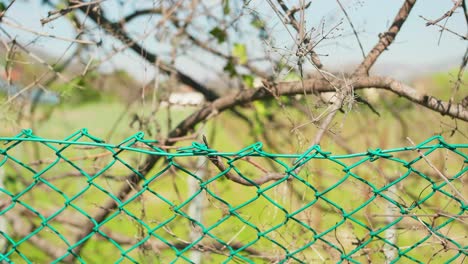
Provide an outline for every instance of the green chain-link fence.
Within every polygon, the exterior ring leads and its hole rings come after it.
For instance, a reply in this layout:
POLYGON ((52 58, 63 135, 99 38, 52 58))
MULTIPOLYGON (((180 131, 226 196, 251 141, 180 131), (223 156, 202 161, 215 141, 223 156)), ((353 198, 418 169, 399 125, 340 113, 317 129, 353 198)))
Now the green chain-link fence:
POLYGON ((430 138, 418 145, 390 150, 373 149, 366 152, 346 155, 334 155, 315 146, 300 154, 277 154, 264 151, 260 142, 235 152, 220 152, 200 143, 193 143, 190 147, 172 148, 144 138, 141 132, 116 145, 106 143, 82 130, 62 140, 43 139, 25 130, 13 138, 0 138, 0 168, 1 172, 0 199, 0 261, 9 263, 58 262, 101 263, 194 263, 250 262, 261 263, 368 262, 465 263, 468 254, 467 231, 466 175, 468 170, 468 144, 448 144, 440 135, 430 138))

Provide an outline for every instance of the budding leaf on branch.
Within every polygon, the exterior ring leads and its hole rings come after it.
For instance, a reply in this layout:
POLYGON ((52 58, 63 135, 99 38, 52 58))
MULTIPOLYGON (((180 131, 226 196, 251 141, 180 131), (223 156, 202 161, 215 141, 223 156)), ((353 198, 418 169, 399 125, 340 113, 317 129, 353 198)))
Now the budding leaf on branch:
POLYGON ((232 77, 237 75, 237 70, 236 72, 235 66, 232 60, 228 60, 224 68, 222 69, 226 72, 229 73, 229 76, 232 77))
POLYGON ((254 77, 251 75, 242 75, 242 78, 245 85, 249 88, 253 88, 254 86, 254 77))
POLYGON ((291 71, 284 77, 284 81, 300 81, 301 79, 300 75, 292 71, 291 71))
POLYGON ((259 15, 254 15, 252 20, 251 23, 252 26, 258 29, 264 29, 265 27, 265 22, 261 19, 257 16, 259 15))
POLYGON ((218 44, 225 42, 227 36, 226 32, 218 27, 215 27, 209 32, 212 36, 216 38, 218 42, 218 44))
POLYGON ((226 15, 230 13, 230 11, 229 0, 223 0, 223 13, 226 15))
POLYGON ((233 49, 233 56, 237 58, 238 59, 240 64, 244 64, 248 62, 247 51, 245 44, 235 43, 233 49))

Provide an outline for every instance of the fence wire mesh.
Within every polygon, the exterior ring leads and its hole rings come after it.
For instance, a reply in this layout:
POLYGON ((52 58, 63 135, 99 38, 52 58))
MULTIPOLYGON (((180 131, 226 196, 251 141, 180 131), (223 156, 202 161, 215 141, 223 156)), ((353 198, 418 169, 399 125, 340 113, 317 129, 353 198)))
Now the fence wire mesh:
POLYGON ((196 141, 189 147, 170 148, 155 141, 145 140, 141 132, 116 145, 106 143, 83 129, 62 140, 45 139, 35 135, 29 129, 11 138, 0 137, 0 246, 2 262, 129 263, 217 263, 240 262, 254 263, 368 262, 465 263, 468 254, 467 231, 466 175, 468 168, 468 144, 449 144, 440 136, 434 136, 417 145, 389 150, 370 149, 366 152, 346 155, 334 155, 315 146, 300 154, 267 153, 259 142, 235 152, 220 152, 196 141))

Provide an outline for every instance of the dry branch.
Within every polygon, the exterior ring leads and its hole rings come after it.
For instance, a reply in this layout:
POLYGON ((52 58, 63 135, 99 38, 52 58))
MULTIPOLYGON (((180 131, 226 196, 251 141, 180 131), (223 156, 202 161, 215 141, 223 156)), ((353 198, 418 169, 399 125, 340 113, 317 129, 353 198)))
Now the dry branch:
POLYGON ((271 181, 275 181, 283 179, 283 178, 287 176, 285 174, 268 172, 264 174, 265 175, 260 178, 247 180, 240 176, 235 173, 233 173, 227 169, 227 168, 220 157, 218 156, 209 156, 208 158, 224 175, 227 178, 232 181, 245 186, 259 186, 271 181))
POLYGON ((429 21, 426 24, 426 26, 434 25, 446 18, 450 17, 454 13, 457 8, 461 6, 464 1, 465 0, 457 0, 454 4, 454 5, 450 10, 445 13, 440 17, 437 19, 429 21))
POLYGON ((378 42, 362 62, 356 70, 355 73, 360 74, 367 74, 380 55, 390 46, 399 32, 402 26, 408 17, 412 8, 416 2, 416 0, 406 0, 394 19, 392 24, 389 29, 385 32, 381 34, 378 42))
MULTIPOLYGON (((88 6, 78 7, 83 12, 110 35, 118 39, 138 54, 143 58, 150 63, 154 63, 158 59, 157 55, 151 52, 140 45, 126 33, 121 22, 113 23, 104 15, 102 10, 98 12, 91 8, 90 10, 88 6)), ((178 70, 171 65, 160 61, 159 66, 162 71, 167 74, 174 73, 180 82, 189 86, 203 94, 208 101, 212 101, 219 97, 215 92, 209 89, 186 74, 178 70)))

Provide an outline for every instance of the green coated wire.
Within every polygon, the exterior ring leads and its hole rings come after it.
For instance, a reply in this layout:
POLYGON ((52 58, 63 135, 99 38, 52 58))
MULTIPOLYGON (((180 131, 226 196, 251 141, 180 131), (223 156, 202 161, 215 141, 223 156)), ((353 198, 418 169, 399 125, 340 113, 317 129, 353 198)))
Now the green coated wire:
POLYGON ((159 148, 156 140, 145 140, 142 131, 127 138, 118 144, 110 144, 90 134, 87 129, 81 129, 62 140, 41 138, 28 129, 13 137, 0 137, 0 167, 10 162, 33 174, 32 181, 17 192, 7 187, 0 188, 0 199, 8 198, 10 202, 0 208, 0 218, 19 207, 24 208, 39 218, 39 222, 28 234, 13 235, 7 230, 0 230, 0 237, 9 245, 0 255, 0 262, 12 263, 19 260, 28 263, 34 263, 34 256, 22 248, 41 232, 50 231, 66 246, 66 253, 51 259, 51 263, 60 263, 73 257, 77 262, 87 263, 88 256, 75 254, 75 249, 98 237, 112 244, 119 256, 115 263, 127 262, 140 263, 135 251, 155 239, 174 254, 172 264, 181 261, 192 263, 186 252, 193 250, 201 250, 201 242, 206 238, 216 241, 224 250, 225 258, 223 262, 238 261, 253 263, 260 260, 259 256, 251 256, 249 249, 266 240, 282 252, 276 262, 285 263, 290 261, 305 262, 304 253, 319 244, 325 244, 340 255, 338 262, 360 263, 359 256, 366 253, 366 248, 377 242, 396 251, 392 263, 403 261, 423 263, 415 254, 430 239, 440 239, 452 254, 445 263, 468 258, 468 246, 443 229, 467 216, 467 205, 464 198, 448 190, 468 172, 468 144, 449 144, 440 136, 434 136, 415 146, 390 149, 370 149, 366 152, 343 155, 333 155, 316 145, 299 154, 271 153, 264 151, 260 141, 235 152, 220 152, 195 141, 189 146, 170 151, 159 148), (463 159, 460 170, 445 181, 435 180, 413 166, 424 157, 419 155, 409 161, 398 157, 397 153, 420 151, 426 156, 439 149, 443 149, 463 159), (191 177, 198 182, 199 189, 180 204, 167 198, 152 187, 152 183, 173 168, 191 177), (297 172, 298 168, 313 160, 329 160, 345 175, 322 191, 297 172), (238 166, 236 162, 246 157, 260 157, 269 159, 282 168, 284 177, 264 185, 259 185, 238 166), (231 204, 224 198, 210 188, 211 184, 226 177, 227 173, 235 173, 255 188, 255 195, 236 205, 231 204), (113 167, 120 164, 138 176, 141 182, 131 195, 123 200, 99 182, 113 167), (407 170, 398 177, 381 187, 356 173, 355 168, 365 163, 374 162, 380 159, 390 161, 407 170), (105 150, 112 154, 111 161, 91 175, 65 154, 71 146, 85 146, 105 150), (129 210, 129 206, 139 201, 146 194, 153 194, 174 213, 155 225, 151 225, 129 210), (210 225, 197 221, 185 212, 185 208, 198 196, 204 194, 227 208, 223 216, 210 225), (94 228, 80 240, 76 241, 52 224, 55 218, 70 207, 91 222, 94 228), (436 195, 449 199, 458 212, 447 219, 432 223, 417 217, 411 213, 436 195), (79 172, 86 181, 85 186, 72 195, 45 178, 44 174, 58 167, 60 163, 66 163, 79 172), (289 209, 270 196, 269 191, 294 180, 314 194, 295 210, 289 209), (368 198, 350 210, 343 207, 342 201, 333 200, 328 195, 351 179, 367 186, 372 194, 368 198), (390 188, 406 180, 412 174, 429 184, 430 189, 409 206, 388 195, 390 188), (122 214, 130 221, 137 223, 144 231, 143 235, 131 245, 124 245, 105 232, 104 227, 122 214), (379 199, 388 202, 402 214, 379 228, 370 226, 356 215, 379 199), (24 142, 36 142, 55 153, 55 160, 41 167, 34 167, 11 153, 24 142), (177 159, 200 156, 209 157, 221 157, 227 163, 227 168, 205 179, 183 166, 177 159), (254 224, 242 211, 260 200, 265 201, 284 214, 282 221, 266 228, 254 224), (402 223, 406 217, 421 222, 425 229, 413 244, 403 246, 385 237, 384 233, 402 223), (98 190, 116 204, 116 209, 109 213, 103 221, 98 222, 93 217, 93 213, 77 202, 92 189, 98 190), (193 226, 201 230, 202 236, 181 246, 158 233, 177 222, 179 218, 187 219, 193 226), (234 219, 254 231, 257 237, 240 246, 234 246, 213 231, 234 219), (341 218, 323 230, 318 230, 301 218, 301 214, 319 203, 325 204, 336 211, 341 218), (39 184, 52 190, 64 199, 63 204, 48 216, 26 198, 36 190, 39 184), (127 161, 121 153, 136 153, 162 157, 165 161, 159 171, 144 175, 127 161), (368 233, 349 249, 329 239, 331 235, 347 225, 356 225, 368 233), (308 240, 302 245, 292 248, 277 238, 276 233, 294 223, 308 231, 308 240))

